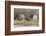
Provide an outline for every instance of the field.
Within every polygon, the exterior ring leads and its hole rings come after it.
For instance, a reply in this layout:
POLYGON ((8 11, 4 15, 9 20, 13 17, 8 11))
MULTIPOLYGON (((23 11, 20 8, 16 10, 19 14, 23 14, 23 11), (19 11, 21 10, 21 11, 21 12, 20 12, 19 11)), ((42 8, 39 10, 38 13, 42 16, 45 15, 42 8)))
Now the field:
POLYGON ((32 25, 37 26, 38 26, 39 22, 37 19, 37 21, 33 20, 28 21, 24 20, 18 21, 20 20, 14 20, 15 25, 19 25, 26 26, 34 26, 32 25))

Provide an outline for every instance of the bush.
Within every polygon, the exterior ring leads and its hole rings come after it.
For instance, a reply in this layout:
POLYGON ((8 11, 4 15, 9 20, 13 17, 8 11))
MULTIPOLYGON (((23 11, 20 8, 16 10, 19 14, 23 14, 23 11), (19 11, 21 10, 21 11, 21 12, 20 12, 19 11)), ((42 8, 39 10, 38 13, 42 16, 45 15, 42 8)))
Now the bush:
POLYGON ((27 18, 24 20, 28 21, 31 19, 27 18))

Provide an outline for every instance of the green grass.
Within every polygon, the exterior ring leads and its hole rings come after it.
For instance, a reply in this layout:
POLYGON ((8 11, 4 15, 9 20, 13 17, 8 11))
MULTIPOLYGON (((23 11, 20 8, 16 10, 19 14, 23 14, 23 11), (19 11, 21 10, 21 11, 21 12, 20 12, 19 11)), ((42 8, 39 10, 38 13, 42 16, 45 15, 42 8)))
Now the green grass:
POLYGON ((15 20, 18 24, 18 22, 21 23, 21 22, 26 23, 37 24, 39 23, 38 19, 37 21, 33 20, 27 21, 28 20, 24 20, 18 21, 20 20, 15 20))
MULTIPOLYGON (((27 22, 36 22, 35 20, 31 19, 27 22)), ((25 21, 26 22, 28 20, 15 20, 18 21, 25 21)), ((39 20, 37 20, 38 23, 39 20)))

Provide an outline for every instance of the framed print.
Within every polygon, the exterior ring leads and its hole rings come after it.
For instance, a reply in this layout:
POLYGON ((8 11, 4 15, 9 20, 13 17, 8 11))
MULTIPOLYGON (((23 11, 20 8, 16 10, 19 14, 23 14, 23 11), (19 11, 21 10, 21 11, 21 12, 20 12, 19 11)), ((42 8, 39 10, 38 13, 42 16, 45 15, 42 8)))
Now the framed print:
POLYGON ((40 3, 32 2, 26 2, 14 1, 5 1, 5 34, 8 35, 14 35, 23 34, 27 34, 40 33, 44 33, 45 31, 45 8, 44 10, 45 6, 44 8, 44 3, 40 3))

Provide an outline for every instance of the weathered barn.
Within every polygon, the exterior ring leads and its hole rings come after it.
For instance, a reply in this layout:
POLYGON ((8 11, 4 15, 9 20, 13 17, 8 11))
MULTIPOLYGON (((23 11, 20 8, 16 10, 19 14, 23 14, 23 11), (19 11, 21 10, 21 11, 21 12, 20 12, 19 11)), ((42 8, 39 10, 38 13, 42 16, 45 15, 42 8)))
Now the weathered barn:
POLYGON ((22 14, 26 17, 24 18, 32 18, 34 14, 35 15, 38 15, 39 14, 39 10, 37 9, 24 9, 20 8, 22 9, 18 8, 14 8, 14 18, 20 18, 21 13, 22 14))

